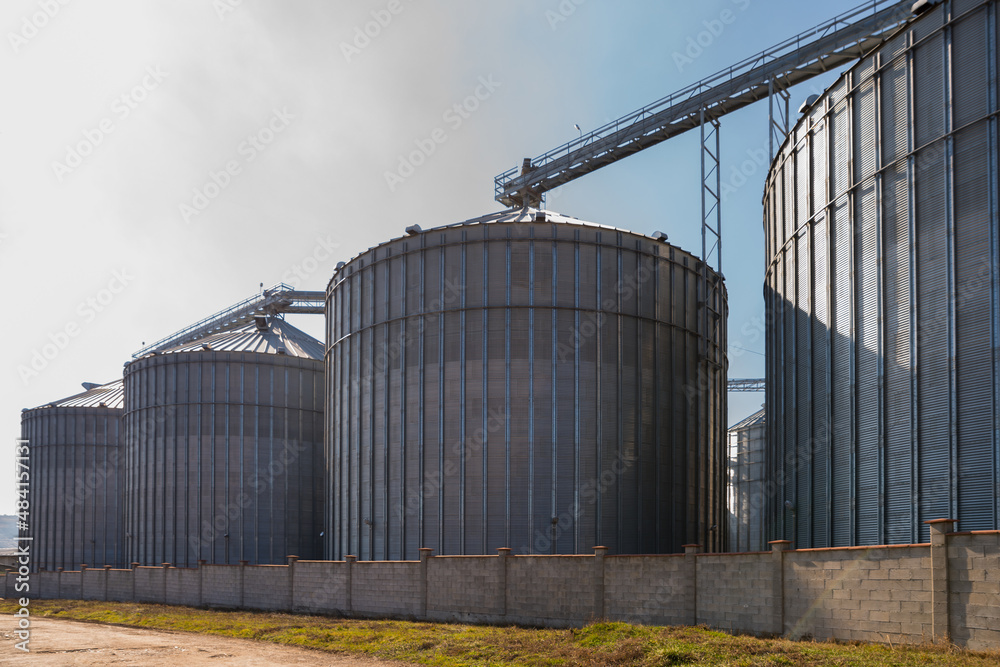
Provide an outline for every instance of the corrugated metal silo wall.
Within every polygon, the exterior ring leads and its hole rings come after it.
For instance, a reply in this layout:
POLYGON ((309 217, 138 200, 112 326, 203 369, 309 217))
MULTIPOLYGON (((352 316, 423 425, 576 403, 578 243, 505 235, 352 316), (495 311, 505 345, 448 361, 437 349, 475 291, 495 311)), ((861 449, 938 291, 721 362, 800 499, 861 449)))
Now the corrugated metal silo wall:
POLYGON ((24 534, 32 537, 32 569, 54 570, 58 568, 77 569, 83 564, 94 567, 109 565, 120 567, 124 564, 122 486, 124 464, 120 436, 122 410, 110 408, 75 408, 49 407, 22 412, 22 439, 28 440, 28 532, 24 534))
POLYGON ((815 547, 928 541, 927 519, 954 518, 962 530, 998 528, 998 331, 998 106, 997 1, 942 2, 858 64, 829 89, 798 124, 771 167, 765 195, 765 227, 768 258, 765 295, 768 316, 767 393, 769 475, 779 489, 770 498, 770 537, 793 539, 799 547, 815 547))
POLYGON ((728 432, 729 454, 729 505, 730 515, 728 552, 762 551, 768 547, 765 537, 763 516, 765 496, 764 455, 766 428, 762 422, 745 427, 732 429, 728 432))
POLYGON ((200 558, 215 565, 246 560, 253 564, 284 563, 288 554, 311 560, 322 558, 323 469, 322 444, 323 362, 289 356, 245 352, 199 351, 147 357, 128 364, 125 374, 126 540, 130 562, 194 567, 200 558))
MULTIPOLYGON (((486 554, 507 546, 517 553, 584 553, 601 544, 618 553, 679 551, 682 544, 697 542, 719 551, 725 543, 725 365, 707 376, 701 369, 697 293, 701 265, 692 255, 648 238, 610 229, 548 221, 451 226, 382 244, 355 258, 334 276, 327 293, 328 337, 328 557, 354 554, 363 559, 414 559, 422 546, 441 554, 486 554)), ((725 317, 725 293, 719 282, 713 307, 725 317)), ((711 354, 718 359, 723 341, 711 340, 711 354)))

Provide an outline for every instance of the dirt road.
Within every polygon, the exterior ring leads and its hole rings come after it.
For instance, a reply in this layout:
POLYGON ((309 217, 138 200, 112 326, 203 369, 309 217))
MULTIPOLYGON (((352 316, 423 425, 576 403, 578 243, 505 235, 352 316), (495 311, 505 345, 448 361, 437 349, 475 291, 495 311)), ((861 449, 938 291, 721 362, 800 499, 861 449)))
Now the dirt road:
POLYGON ((227 665, 255 667, 267 665, 285 665, 351 667, 404 667, 407 663, 333 654, 313 650, 267 643, 182 632, 142 629, 55 619, 32 618, 29 654, 15 648, 14 622, 10 616, 0 623, 0 665, 60 666, 65 665, 182 665, 186 667, 227 665))

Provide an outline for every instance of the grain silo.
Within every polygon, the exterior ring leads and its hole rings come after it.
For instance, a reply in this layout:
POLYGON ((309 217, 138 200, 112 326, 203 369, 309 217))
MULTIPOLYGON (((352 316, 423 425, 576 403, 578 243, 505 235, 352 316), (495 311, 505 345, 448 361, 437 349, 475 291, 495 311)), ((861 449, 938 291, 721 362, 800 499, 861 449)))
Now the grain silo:
MULTIPOLYGON (((709 355, 718 362, 711 372, 703 371, 698 293, 703 267, 695 256, 653 238, 527 208, 424 231, 413 225, 404 236, 367 250, 338 269, 327 288, 329 503, 327 549, 334 559, 352 553, 363 559, 416 559, 420 547, 432 547, 437 554, 489 554, 508 546, 516 553, 590 553, 594 545, 605 545, 615 553, 675 552, 693 541, 721 551, 725 538, 725 342, 708 339, 709 355)), ((708 305, 725 326, 726 302, 721 279, 710 271, 714 297, 708 305)))
POLYGON ((26 472, 28 483, 28 536, 32 537, 32 567, 37 570, 78 569, 83 563, 95 568, 109 565, 120 567, 123 563, 122 495, 123 463, 120 432, 122 413, 122 380, 103 385, 85 384, 83 393, 22 412, 22 440, 26 441, 28 453, 27 469, 18 468, 18 473, 26 472))
POLYGON ((766 436, 765 410, 761 409, 732 426, 728 432, 729 512, 729 538, 728 551, 733 552, 761 551, 767 548, 764 530, 763 513, 767 490, 765 486, 764 465, 764 452, 766 436))
POLYGON ((283 320, 258 316, 252 323, 132 361, 125 368, 124 430, 127 478, 126 542, 129 560, 143 564, 169 562, 178 566, 195 566, 200 558, 214 564, 235 564, 242 559, 254 564, 283 563, 291 553, 305 559, 322 558, 322 393, 323 387, 322 344, 283 320))
POLYGON ((849 70, 806 110, 772 164, 764 195, 767 265, 765 297, 768 318, 767 393, 769 476, 778 485, 769 505, 770 537, 791 539, 801 547, 927 542, 926 519, 953 518, 961 530, 999 529, 998 341, 1000 337, 998 223, 998 10, 996 0, 959 0, 915 5, 924 12, 849 70))

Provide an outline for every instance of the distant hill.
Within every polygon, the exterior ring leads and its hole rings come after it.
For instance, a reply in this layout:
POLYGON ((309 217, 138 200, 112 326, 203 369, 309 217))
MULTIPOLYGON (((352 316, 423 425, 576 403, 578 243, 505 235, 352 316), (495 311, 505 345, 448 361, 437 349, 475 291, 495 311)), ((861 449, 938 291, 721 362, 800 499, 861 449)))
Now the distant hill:
POLYGON ((15 538, 18 536, 17 521, 16 515, 0 515, 0 549, 7 548, 11 548, 16 546, 15 538))

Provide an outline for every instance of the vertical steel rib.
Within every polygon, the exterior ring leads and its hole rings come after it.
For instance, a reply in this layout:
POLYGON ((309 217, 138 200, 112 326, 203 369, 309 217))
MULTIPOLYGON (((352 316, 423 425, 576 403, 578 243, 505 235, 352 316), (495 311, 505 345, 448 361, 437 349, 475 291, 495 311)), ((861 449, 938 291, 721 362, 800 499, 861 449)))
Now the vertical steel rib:
POLYGON ((504 335, 505 381, 504 399, 505 403, 504 433, 504 469, 505 473, 504 494, 505 503, 504 524, 505 546, 509 547, 511 543, 511 406, 511 379, 510 375, 511 357, 511 255, 510 230, 508 228, 504 247, 505 251, 505 264, 504 268, 505 282, 505 298, 504 305, 505 331, 504 335))
MULTIPOLYGON (((488 391, 489 349, 488 314, 489 310, 485 307, 489 301, 489 261, 488 244, 484 241, 483 248, 482 302, 483 306, 482 313, 482 424, 483 433, 481 490, 482 496, 482 504, 481 511, 482 523, 481 528, 482 540, 481 553, 487 553, 488 545, 488 468, 489 438, 488 391)), ((484 237, 488 237, 488 232, 484 232, 484 237)))
MULTIPOLYGON (((997 118, 998 104, 997 26, 996 3, 990 3, 987 8, 987 58, 988 110, 991 114, 988 124, 988 200, 990 225, 991 315, 991 334, 993 373, 993 480, 1000 480, 1000 352, 1000 266, 1000 238, 1000 171, 998 167, 1000 137, 997 118)), ((1000 527, 1000 492, 994 495, 993 524, 1000 527)))
MULTIPOLYGON (((915 134, 915 115, 913 49, 914 34, 909 31, 906 38, 906 74, 907 88, 906 115, 907 155, 906 160, 908 233, 909 245, 908 269, 910 278, 909 297, 911 307, 910 332, 917 332, 921 314, 919 295, 919 277, 916 270, 918 253, 920 249, 916 226, 917 211, 915 181, 916 177, 915 134)), ((920 397, 920 373, 919 338, 910 342, 911 385, 910 416, 910 495, 912 502, 910 517, 910 543, 918 543, 921 526, 920 495, 919 413, 920 397)))
POLYGON ((948 299, 947 337, 948 341, 949 442, 950 512, 952 517, 958 517, 958 494, 959 490, 958 467, 957 351, 956 329, 957 305, 957 281, 956 277, 954 191, 955 186, 954 171, 954 137, 951 133, 954 128, 953 90, 952 85, 953 80, 951 51, 952 47, 952 0, 945 0, 943 7, 945 18, 943 49, 943 101, 945 145, 945 183, 946 265, 946 279, 948 299))
POLYGON ((466 520, 466 462, 468 445, 467 440, 466 414, 465 403, 467 399, 467 370, 466 366, 467 326, 467 296, 466 292, 467 278, 467 243, 466 232, 463 230, 461 237, 460 283, 461 287, 460 340, 459 363, 460 369, 459 412, 459 443, 460 447, 459 462, 460 477, 459 500, 459 554, 466 554, 467 531, 466 520))
POLYGON ((887 467, 885 450, 887 445, 886 426, 886 412, 887 404, 884 356, 887 348, 885 286, 886 282, 885 241, 885 227, 883 223, 884 191, 881 120, 882 94, 881 53, 875 53, 873 57, 874 74, 873 78, 874 112, 873 131, 874 159, 875 163, 874 192, 875 202, 874 211, 876 270, 876 346, 877 402, 876 408, 877 422, 876 450, 878 470, 876 475, 878 499, 877 506, 876 539, 879 544, 886 543, 888 513, 886 507, 887 467))
MULTIPOLYGON (((581 347, 582 341, 580 334, 580 248, 579 244, 580 230, 576 229, 574 233, 576 241, 573 245, 574 255, 574 335, 573 339, 574 353, 574 376, 573 380, 574 412, 574 466, 573 477, 574 507, 579 509, 580 495, 580 421, 581 417, 580 408, 580 381, 581 347)), ((580 534, 580 522, 575 515, 572 520, 574 532, 573 537, 573 552, 581 553, 580 534)))
POLYGON ((438 490, 438 540, 436 548, 439 552, 444 551, 445 521, 444 498, 447 481, 444 475, 444 434, 445 422, 444 418, 445 402, 444 398, 445 374, 444 342, 445 336, 445 311, 443 299, 444 293, 445 261, 445 252, 442 244, 439 250, 439 258, 437 295, 438 311, 437 319, 438 325, 438 350, 437 354, 438 378, 438 395, 437 399, 438 419, 437 438, 438 466, 437 470, 438 490))
POLYGON ((528 260, 529 269, 528 292, 528 408, 528 441, 527 446, 528 466, 527 511, 528 553, 533 553, 535 529, 534 523, 535 515, 534 493, 535 489, 535 453, 534 430, 535 411, 534 400, 535 374, 535 354, 534 350, 535 334, 535 254, 534 228, 532 228, 528 248, 529 255, 528 260))

